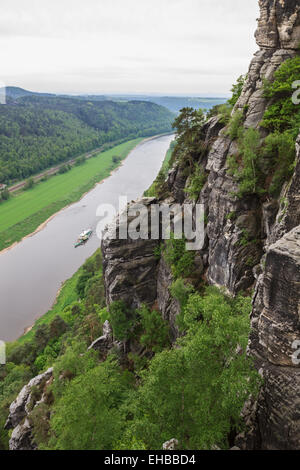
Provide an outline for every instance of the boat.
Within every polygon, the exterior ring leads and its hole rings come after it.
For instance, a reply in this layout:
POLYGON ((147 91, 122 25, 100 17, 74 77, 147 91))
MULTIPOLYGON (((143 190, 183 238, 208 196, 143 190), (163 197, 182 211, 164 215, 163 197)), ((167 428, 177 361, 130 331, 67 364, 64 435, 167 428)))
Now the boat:
POLYGON ((91 236, 93 232, 92 229, 86 229, 88 230, 84 230, 79 236, 75 244, 75 248, 82 245, 86 243, 91 236))

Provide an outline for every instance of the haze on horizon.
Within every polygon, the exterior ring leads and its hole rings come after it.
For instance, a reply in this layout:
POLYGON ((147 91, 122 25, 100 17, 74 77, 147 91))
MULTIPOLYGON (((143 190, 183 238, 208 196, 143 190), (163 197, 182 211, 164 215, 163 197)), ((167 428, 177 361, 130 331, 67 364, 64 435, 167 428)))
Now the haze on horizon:
POLYGON ((0 82, 8 86, 17 86, 34 91, 58 93, 123 94, 148 94, 214 96, 228 95, 232 84, 243 73, 247 72, 249 61, 257 48, 254 38, 258 13, 258 1, 224 0, 115 0, 42 0, 2 0, 0 24, 0 53, 1 69, 0 82))

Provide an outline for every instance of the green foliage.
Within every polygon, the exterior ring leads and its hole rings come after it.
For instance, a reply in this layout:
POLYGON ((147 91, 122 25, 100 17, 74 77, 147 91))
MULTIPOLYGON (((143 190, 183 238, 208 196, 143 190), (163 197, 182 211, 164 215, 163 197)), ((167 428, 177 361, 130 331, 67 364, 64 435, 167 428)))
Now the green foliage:
MULTIPOLYGON (((179 439, 181 449, 210 449, 214 444, 227 449, 229 433, 239 430, 241 408, 250 394, 255 395, 258 385, 257 375, 245 353, 249 328, 250 299, 239 296, 233 300, 215 288, 210 288, 202 295, 196 293, 191 285, 178 277, 171 286, 171 293, 181 304, 181 327, 186 333, 173 348, 169 349, 169 328, 159 312, 143 306, 136 312, 131 310, 122 302, 112 302, 109 313, 97 303, 94 311, 89 310, 95 299, 93 283, 85 291, 84 297, 79 304, 70 293, 64 294, 63 289, 58 302, 62 317, 51 314, 47 323, 41 323, 31 333, 30 340, 13 348, 9 347, 9 361, 14 360, 20 364, 8 363, 0 372, 0 424, 5 422, 9 405, 26 382, 42 368, 54 364, 54 382, 45 389, 34 389, 32 398, 39 399, 41 392, 46 392, 46 403, 34 407, 30 417, 33 427, 33 434, 40 449, 160 449, 162 443, 173 436, 179 439), (86 350, 90 342, 101 334, 95 325, 101 325, 108 317, 111 322, 115 337, 122 341, 131 339, 136 349, 123 359, 121 368, 111 353, 104 362, 95 350, 86 350), (130 367, 136 375, 129 373, 126 367, 130 367)), ((98 274, 100 259, 97 252, 81 269, 67 289, 75 289, 82 272, 95 273, 94 278, 99 280, 98 274)), ((178 260, 186 253, 184 247, 173 240, 171 259, 178 260)), ((1 448, 7 448, 7 433, 2 431, 0 443, 1 448)))
POLYGON ((195 252, 186 250, 186 239, 175 239, 173 234, 171 234, 171 238, 165 242, 165 244, 162 249, 164 257, 166 261, 170 266, 174 277, 176 279, 179 277, 188 277, 191 273, 194 266, 194 262, 195 252))
POLYGON ((141 327, 143 332, 140 338, 140 343, 147 348, 146 349, 151 351, 155 353, 162 351, 165 347, 169 345, 169 328, 168 323, 164 320, 159 312, 155 310, 151 310, 144 305, 138 310, 138 314, 140 318, 141 327))
POLYGON ((205 121, 205 115, 201 109, 195 109, 187 107, 182 109, 179 115, 174 121, 173 126, 176 130, 176 144, 171 161, 181 155, 181 159, 188 155, 192 159, 197 159, 202 153, 205 148, 204 148, 202 127, 205 121))
POLYGON ((189 296, 194 290, 193 286, 182 279, 183 278, 177 278, 171 285, 170 290, 172 297, 176 298, 180 304, 181 308, 184 308, 188 300, 189 296))
POLYGON ((233 85, 231 90, 232 92, 232 97, 228 100, 229 106, 230 104, 233 108, 234 107, 238 100, 242 92, 242 91, 247 75, 241 75, 237 80, 236 84, 233 85))
POLYGON ((25 191, 30 189, 33 188, 33 187, 35 183, 33 178, 29 178, 26 182, 23 188, 24 190, 25 191))
POLYGON ((121 102, 103 101, 87 101, 76 98, 51 96, 47 97, 33 95, 19 98, 16 102, 9 102, 0 109, 0 183, 9 183, 15 180, 24 179, 47 168, 68 160, 110 142, 121 140, 128 140, 138 137, 155 135, 159 133, 169 132, 174 115, 166 109, 153 103, 140 101, 121 102))
POLYGON ((10 362, 5 365, 0 366, 0 450, 8 450, 8 433, 4 430, 4 426, 8 415, 10 405, 23 386, 30 380, 31 376, 29 367, 22 365, 16 365, 10 362))
POLYGON ((244 196, 242 195, 256 193, 258 190, 259 175, 258 174, 258 164, 260 156, 259 152, 260 144, 260 135, 258 131, 252 128, 249 128, 244 131, 242 138, 240 142, 240 151, 242 155, 242 168, 239 175, 239 196, 244 196))
POLYGON ((281 190, 283 183, 291 178, 293 171, 293 166, 295 159, 295 144, 296 138, 299 133, 300 123, 300 114, 299 105, 293 104, 292 95, 294 91, 292 86, 295 81, 299 80, 300 68, 300 56, 286 60, 276 71, 272 82, 265 80, 264 85, 264 91, 266 98, 270 99, 270 105, 264 115, 261 126, 272 132, 266 139, 263 151, 263 155, 267 163, 265 171, 273 175, 269 188, 269 192, 274 196, 278 196, 281 190))
POLYGON ((83 155, 79 157, 76 160, 75 165, 77 165, 78 166, 83 164, 86 163, 87 160, 85 155, 83 155))
POLYGON ((263 191, 259 184, 260 180, 260 171, 259 167, 261 159, 260 144, 260 135, 258 131, 252 128, 241 130, 239 141, 239 150, 241 158, 241 162, 238 162, 235 155, 228 157, 227 161, 228 169, 228 173, 234 176, 239 185, 239 188, 236 194, 239 198, 250 194, 259 194, 263 191))
POLYGON ((293 173, 296 153, 295 150, 295 141, 292 135, 288 130, 282 133, 278 132, 271 133, 265 140, 263 150, 263 156, 266 163, 265 171, 273 175, 269 188, 269 193, 274 196, 278 196, 282 188, 284 182, 289 180, 293 173))
POLYGON ((227 103, 214 106, 206 115, 207 119, 209 119, 215 116, 219 116, 219 120, 224 126, 228 124, 230 120, 231 114, 233 108, 227 101, 227 103))
POLYGON ((232 211, 226 215, 226 219, 232 221, 236 219, 237 215, 235 211, 232 211))
POLYGON ((36 184, 30 191, 14 193, 10 200, 0 206, 0 250, 9 246, 15 241, 18 241, 28 234, 33 232, 38 226, 52 215, 67 205, 78 200, 84 194, 100 181, 109 176, 114 166, 112 162, 112 157, 117 150, 124 159, 128 154, 142 139, 138 138, 116 146, 111 150, 100 152, 93 158, 88 159, 85 165, 72 167, 72 170, 66 173, 52 177, 42 184, 36 184))
POLYGON ((111 325, 113 330, 113 334, 116 339, 120 341, 126 341, 129 337, 135 324, 136 319, 135 314, 132 310, 127 307, 124 301, 113 301, 109 306, 109 312, 111 325))
POLYGON ((295 140, 299 132, 300 122, 300 115, 299 106, 295 105, 292 100, 293 89, 292 86, 293 82, 299 80, 300 72, 300 57, 298 56, 294 58, 286 60, 278 69, 274 75, 274 82, 264 81, 264 91, 266 98, 270 99, 271 103, 264 115, 261 125, 272 132, 284 132, 285 130, 289 130, 295 140))
POLYGON ((242 111, 238 110, 237 110, 230 119, 226 133, 232 140, 236 139, 240 137, 243 130, 242 123, 243 125, 244 116, 242 111))
POLYGON ((203 169, 203 168, 196 164, 194 167, 194 170, 190 178, 189 183, 189 184, 185 190, 189 197, 195 201, 197 200, 204 185, 206 181, 207 177, 203 169))
POLYGON ((250 299, 239 297, 235 300, 227 298, 217 289, 209 289, 204 297, 192 293, 185 309, 185 319, 188 331, 185 337, 180 340, 180 348, 174 348, 156 355, 142 375, 142 383, 127 409, 134 410, 134 419, 127 424, 126 438, 130 443, 130 437, 142 443, 148 449, 159 449, 164 441, 175 435, 180 443, 180 449, 210 449, 215 445, 228 449, 228 436, 231 430, 240 426, 240 411, 250 394, 256 394, 259 382, 258 375, 254 370, 251 361, 246 357, 245 350, 247 343, 249 328, 250 299), (237 345, 243 349, 242 355, 237 353, 237 345))
POLYGON ((51 431, 51 437, 45 448, 57 450, 72 450, 76 449, 89 450, 113 449, 113 441, 118 441, 122 435, 122 421, 119 408, 126 398, 132 388, 130 376, 122 371, 115 360, 109 357, 105 362, 81 375, 65 385, 64 393, 54 406, 50 423, 51 431))
POLYGON ((177 142, 172 141, 166 154, 161 168, 157 177, 148 190, 145 191, 144 194, 145 197, 159 197, 157 198, 163 197, 167 194, 168 190, 166 183, 168 172, 169 168, 170 170, 172 155, 177 142))
POLYGON ((71 170, 71 165, 66 164, 62 164, 64 165, 61 165, 58 172, 59 174, 63 174, 71 170))
POLYGON ((3 201, 7 201, 10 197, 10 193, 8 189, 7 188, 3 189, 0 193, 0 202, 3 201))

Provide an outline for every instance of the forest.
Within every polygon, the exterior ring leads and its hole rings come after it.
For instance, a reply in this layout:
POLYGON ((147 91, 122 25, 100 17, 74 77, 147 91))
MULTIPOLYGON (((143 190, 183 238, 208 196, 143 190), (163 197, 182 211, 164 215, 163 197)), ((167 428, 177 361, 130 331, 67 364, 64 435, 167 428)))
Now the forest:
POLYGON ((100 146, 108 142, 120 142, 139 137, 145 137, 171 131, 171 124, 174 117, 173 113, 162 107, 153 103, 138 101, 123 102, 101 101, 86 101, 71 97, 61 97, 53 95, 21 95, 18 99, 10 93, 7 100, 7 104, 0 107, 0 184, 10 184, 15 181, 27 178, 49 167, 77 156, 100 146))

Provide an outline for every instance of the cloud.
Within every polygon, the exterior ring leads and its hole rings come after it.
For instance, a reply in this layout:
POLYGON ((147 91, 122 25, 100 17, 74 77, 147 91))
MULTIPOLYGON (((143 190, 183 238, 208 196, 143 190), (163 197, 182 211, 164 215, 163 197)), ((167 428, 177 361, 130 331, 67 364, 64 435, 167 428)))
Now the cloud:
POLYGON ((40 91, 69 92, 133 92, 192 93, 227 93, 236 77, 247 70, 248 63, 256 47, 253 36, 258 14, 257 0, 225 0, 139 0, 42 0, 1 0, 0 41, 1 80, 40 91))

